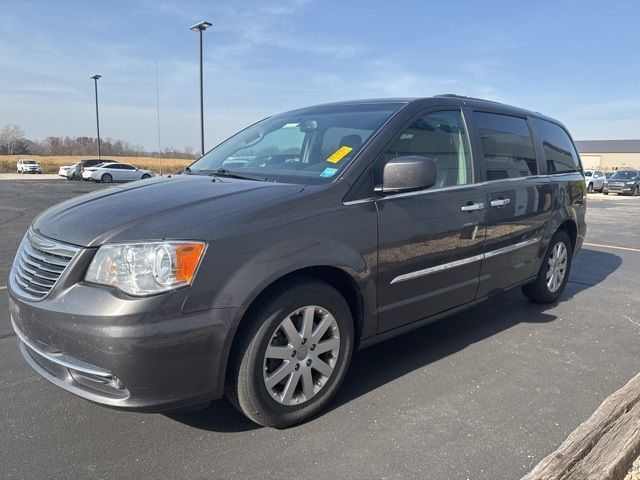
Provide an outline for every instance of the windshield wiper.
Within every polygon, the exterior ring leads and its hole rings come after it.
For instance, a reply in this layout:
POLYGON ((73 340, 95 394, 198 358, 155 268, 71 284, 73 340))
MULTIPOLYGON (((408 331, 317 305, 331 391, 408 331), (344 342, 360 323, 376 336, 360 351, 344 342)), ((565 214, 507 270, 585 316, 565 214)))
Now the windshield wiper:
POLYGON ((202 172, 207 172, 211 176, 217 176, 230 178, 250 180, 259 181, 266 181, 268 177, 264 177, 248 175, 232 172, 228 170, 223 168, 219 168, 219 169, 211 171, 199 171, 202 172))

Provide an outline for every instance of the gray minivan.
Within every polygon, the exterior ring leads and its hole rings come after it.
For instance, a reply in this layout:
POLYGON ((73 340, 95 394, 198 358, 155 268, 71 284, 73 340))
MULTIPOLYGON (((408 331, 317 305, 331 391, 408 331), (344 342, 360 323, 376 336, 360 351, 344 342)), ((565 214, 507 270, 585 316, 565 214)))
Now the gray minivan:
POLYGON ((36 218, 21 243, 9 277, 11 319, 25 360, 41 375, 62 388, 91 401, 116 408, 162 411, 204 403, 225 395, 248 417, 262 425, 284 427, 301 421, 320 411, 339 388, 355 350, 419 327, 482 301, 494 293, 519 286, 532 302, 555 302, 567 283, 572 259, 584 240, 586 186, 579 157, 567 130, 557 121, 532 112, 484 100, 448 95, 429 98, 365 100, 321 105, 269 117, 231 137, 178 174, 98 191, 56 205, 36 218), (79 211, 99 222, 77 221, 79 211))

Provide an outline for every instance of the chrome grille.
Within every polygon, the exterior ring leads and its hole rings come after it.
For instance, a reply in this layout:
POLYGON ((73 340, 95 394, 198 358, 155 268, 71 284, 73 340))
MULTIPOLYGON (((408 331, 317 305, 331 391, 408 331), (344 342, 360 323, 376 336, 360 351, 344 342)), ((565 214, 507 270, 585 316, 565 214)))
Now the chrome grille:
POLYGON ((31 300, 41 300, 50 292, 70 262, 80 249, 71 245, 63 244, 41 236, 29 230, 23 239, 13 264, 10 276, 10 281, 12 289, 16 294, 31 300))

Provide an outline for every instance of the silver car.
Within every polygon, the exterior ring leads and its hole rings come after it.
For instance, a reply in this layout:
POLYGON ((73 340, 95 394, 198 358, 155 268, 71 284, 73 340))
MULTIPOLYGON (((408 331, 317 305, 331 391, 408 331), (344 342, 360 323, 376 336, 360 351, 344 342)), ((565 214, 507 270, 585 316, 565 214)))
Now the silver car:
POLYGON ((604 184, 606 180, 604 173, 598 170, 584 170, 585 179, 585 183, 587 187, 587 192, 591 192, 596 191, 602 192, 604 184))
POLYGON ((156 175, 152 171, 138 168, 130 164, 118 163, 107 163, 99 166, 92 172, 91 177, 94 181, 106 183, 117 182, 124 182, 150 178, 156 175))

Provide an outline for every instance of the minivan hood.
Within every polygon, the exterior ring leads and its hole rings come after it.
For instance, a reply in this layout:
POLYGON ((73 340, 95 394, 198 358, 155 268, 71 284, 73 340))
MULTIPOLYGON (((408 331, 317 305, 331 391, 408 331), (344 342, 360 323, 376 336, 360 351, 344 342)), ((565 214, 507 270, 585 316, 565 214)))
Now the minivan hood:
POLYGON ((240 222, 249 213, 254 216, 257 210, 267 208, 304 189, 303 185, 297 185, 190 175, 170 175, 109 188, 77 197, 59 204, 45 211, 35 219, 32 228, 40 234, 59 241, 85 247, 97 246, 106 242, 152 240, 171 238, 209 239, 195 237, 189 228, 206 222, 227 223, 240 222))

